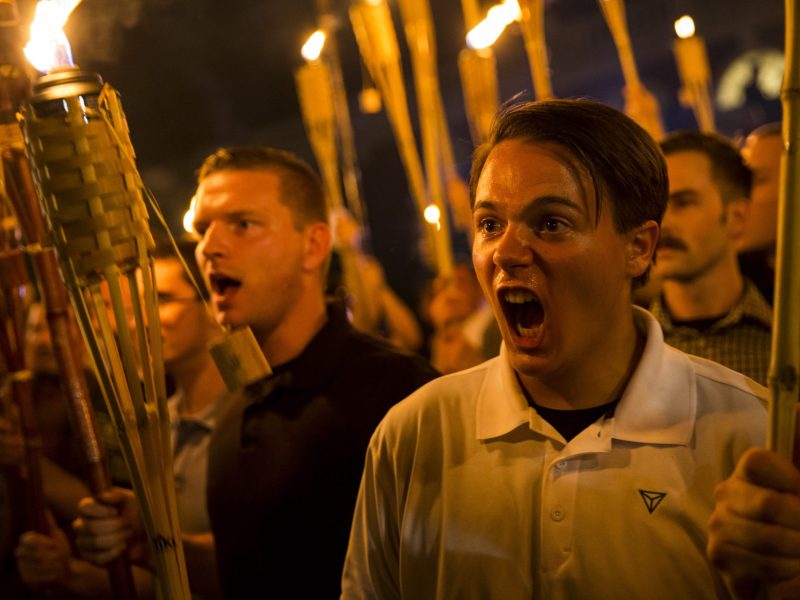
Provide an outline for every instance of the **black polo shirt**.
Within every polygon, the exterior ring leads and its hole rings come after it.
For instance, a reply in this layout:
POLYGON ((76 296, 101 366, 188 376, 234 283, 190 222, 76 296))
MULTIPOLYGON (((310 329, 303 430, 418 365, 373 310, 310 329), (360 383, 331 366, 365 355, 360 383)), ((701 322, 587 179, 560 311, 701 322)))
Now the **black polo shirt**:
POLYGON ((339 311, 329 310, 329 320, 299 357, 280 367, 270 376, 236 396, 214 432, 209 451, 208 507, 216 545, 222 587, 226 598, 339 598, 342 567, 366 449, 374 428, 391 406, 438 374, 418 356, 399 352, 381 341, 355 331, 339 311))

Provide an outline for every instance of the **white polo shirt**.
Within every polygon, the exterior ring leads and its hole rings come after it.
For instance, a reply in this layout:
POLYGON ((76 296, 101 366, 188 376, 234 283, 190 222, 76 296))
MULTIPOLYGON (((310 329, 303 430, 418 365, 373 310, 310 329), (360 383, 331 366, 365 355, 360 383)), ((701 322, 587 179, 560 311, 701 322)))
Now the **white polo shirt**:
POLYGON ((767 425, 766 390, 747 378, 712 362, 687 355, 664 344, 659 326, 649 313, 637 309, 634 320, 647 337, 644 353, 612 417, 602 417, 568 443, 528 405, 503 348, 500 356, 472 369, 434 380, 393 408, 378 427, 369 446, 343 577, 343 598, 468 599, 657 599, 729 597, 723 582, 705 558, 706 522, 713 508, 712 488, 731 473, 739 457, 747 448, 763 444, 767 425))

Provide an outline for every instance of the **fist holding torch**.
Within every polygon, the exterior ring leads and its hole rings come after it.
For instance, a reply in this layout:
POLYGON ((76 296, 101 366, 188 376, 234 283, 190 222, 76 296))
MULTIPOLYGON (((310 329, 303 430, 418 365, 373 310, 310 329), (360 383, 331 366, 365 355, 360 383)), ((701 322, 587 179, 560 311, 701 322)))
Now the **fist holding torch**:
POLYGON ((752 449, 743 455, 731 477, 717 486, 715 493, 716 507, 710 518, 707 551, 709 558, 725 575, 736 597, 744 599, 755 598, 764 585, 769 591, 769 598, 800 598, 800 471, 796 466, 800 453, 796 439, 794 458, 795 464, 776 453, 763 449, 752 449))

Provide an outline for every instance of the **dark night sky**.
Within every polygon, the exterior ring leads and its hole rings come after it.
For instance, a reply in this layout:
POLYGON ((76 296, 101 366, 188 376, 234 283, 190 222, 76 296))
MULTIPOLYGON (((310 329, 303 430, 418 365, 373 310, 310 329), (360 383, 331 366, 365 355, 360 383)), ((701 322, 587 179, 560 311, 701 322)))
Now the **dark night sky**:
MULTIPOLYGON (((99 73, 121 92, 141 173, 176 228, 193 190, 193 173, 203 156, 220 146, 246 144, 271 145, 294 151, 314 163, 302 128, 292 72, 302 62, 298 49, 315 27, 314 0, 85 0, 73 14, 67 28, 76 64, 99 73)), ((673 20, 682 14, 691 13, 708 45, 713 75, 718 78, 735 57, 753 48, 783 48, 783 4, 782 0, 628 0, 628 19, 642 81, 660 98, 668 129, 695 128, 693 117, 676 100, 678 79, 671 50, 673 20)), ((385 115, 360 115, 354 97, 361 84, 361 68, 343 0, 331 4, 342 7, 341 31, 338 36, 346 84, 349 89, 357 146, 373 234, 374 251, 387 268, 389 280, 407 297, 422 268, 414 254, 415 215, 385 115)), ((596 0, 547 0, 546 31, 555 94, 563 96, 590 96, 620 108, 622 78, 613 44, 596 0)), ((472 148, 463 112, 456 57, 464 42, 460 0, 431 0, 437 35, 441 85, 457 157, 466 166, 472 148)), ((530 98, 531 85, 520 33, 514 28, 507 30, 496 46, 503 100, 520 93, 530 98)), ((780 118, 779 102, 763 100, 756 92, 745 108, 717 115, 718 127, 728 135, 740 134, 765 121, 780 118)), ((23 18, 31 14, 33 0, 18 0, 23 18)), ((406 44, 398 27, 401 46, 406 44)))

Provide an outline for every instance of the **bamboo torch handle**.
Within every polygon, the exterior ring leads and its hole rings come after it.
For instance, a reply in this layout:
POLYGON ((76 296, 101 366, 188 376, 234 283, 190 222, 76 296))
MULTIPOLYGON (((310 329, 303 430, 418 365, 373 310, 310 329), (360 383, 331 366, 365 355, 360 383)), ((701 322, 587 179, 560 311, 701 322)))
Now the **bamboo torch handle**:
MULTIPOLYGON (((390 12, 384 1, 378 4, 358 3, 352 4, 349 12, 359 50, 373 79, 378 86, 386 107, 399 152, 407 177, 411 194, 417 206, 421 219, 427 204, 427 199, 425 179, 411 123, 401 68, 399 50, 390 12)), ((428 234, 428 244, 432 250, 435 242, 432 236, 432 228, 426 227, 428 234)))
MULTIPOLYGON (((769 392, 769 425, 766 446, 789 460, 793 459, 796 431, 796 415, 800 383, 800 317, 796 300, 800 294, 800 274, 797 269, 800 264, 800 209, 797 202, 800 189, 800 17, 797 0, 785 0, 785 54, 784 77, 781 93, 783 111, 782 130, 784 149, 781 157, 776 265, 776 281, 771 356, 768 380, 769 392)), ((766 600, 780 597, 765 580, 757 591, 756 598, 766 600)))
POLYGON ((625 9, 623 0, 598 0, 613 38, 618 54, 625 81, 629 86, 639 86, 640 82, 626 20, 625 9))
POLYGON ((532 77, 534 85, 536 100, 542 100, 554 97, 550 77, 549 63, 545 41, 544 14, 544 0, 519 0, 522 19, 521 24, 532 77))
MULTIPOLYGON (((65 287, 58 271, 58 262, 52 247, 41 249, 45 229, 26 155, 21 149, 6 149, 2 154, 4 172, 8 194, 13 203, 23 225, 23 235, 30 246, 39 250, 32 255, 40 281, 41 291, 56 360, 67 391, 68 408, 82 445, 82 450, 87 466, 87 480, 91 493, 96 496, 112 488, 106 465, 103 451, 98 439, 90 403, 88 388, 80 356, 82 343, 75 330, 69 325, 70 310, 65 287)), ((114 598, 132 600, 136 597, 134 584, 128 557, 123 554, 109 564, 108 569, 114 598)))
POLYGON ((795 433, 795 415, 800 387, 800 316, 797 309, 797 300, 800 295, 800 209, 797 200, 800 190, 800 29, 797 0, 785 0, 785 62, 784 81, 781 93, 783 112, 782 132, 784 148, 781 160, 779 206, 779 222, 777 242, 775 311, 773 323, 772 354, 769 377, 770 405, 770 424, 767 444, 769 448, 791 459, 795 433))

